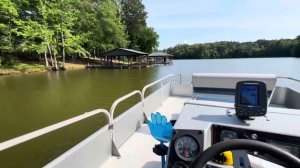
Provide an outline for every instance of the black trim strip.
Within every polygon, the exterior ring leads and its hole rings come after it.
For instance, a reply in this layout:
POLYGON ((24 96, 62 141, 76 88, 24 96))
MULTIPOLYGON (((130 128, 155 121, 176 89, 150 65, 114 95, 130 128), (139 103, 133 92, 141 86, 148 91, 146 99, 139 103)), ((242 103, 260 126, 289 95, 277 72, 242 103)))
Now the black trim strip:
MULTIPOLYGON (((219 88, 215 88, 199 87, 193 87, 193 92, 195 93, 199 93, 214 94, 230 95, 235 95, 235 89, 219 88)), ((272 90, 268 90, 267 93, 268 91, 268 97, 270 97, 271 96, 272 90)))

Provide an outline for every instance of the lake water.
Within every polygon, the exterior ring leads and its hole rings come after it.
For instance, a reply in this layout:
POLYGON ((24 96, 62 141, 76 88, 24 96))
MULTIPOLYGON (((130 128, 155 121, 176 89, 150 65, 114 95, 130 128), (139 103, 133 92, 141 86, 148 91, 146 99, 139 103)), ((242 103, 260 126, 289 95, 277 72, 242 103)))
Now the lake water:
MULTIPOLYGON (((15 76, 0 76, 0 142, 10 139, 35 130, 64 120, 98 108, 102 108, 109 109, 114 100, 136 89, 140 90, 147 84, 170 73, 179 74, 190 74, 194 72, 217 72, 258 73, 273 73, 279 76, 288 76, 300 79, 300 58, 261 58, 259 59, 228 59, 206 60, 175 60, 172 65, 165 65, 142 69, 105 70, 101 69, 79 70, 60 72, 54 72, 15 76)), ((52 160, 101 127, 105 122, 105 117, 99 115, 80 122, 33 140, 4 151, 0 152, 0 167, 41 167, 52 160)), ((133 103, 137 100, 133 98, 120 107, 119 111, 125 110, 127 104, 133 103)))

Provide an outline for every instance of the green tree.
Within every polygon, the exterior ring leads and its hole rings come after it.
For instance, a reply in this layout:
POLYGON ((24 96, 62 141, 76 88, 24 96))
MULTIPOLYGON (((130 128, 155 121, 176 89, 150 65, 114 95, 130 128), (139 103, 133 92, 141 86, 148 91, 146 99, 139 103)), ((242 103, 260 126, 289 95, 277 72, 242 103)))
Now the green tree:
MULTIPOLYGON (((50 48, 53 52, 54 59, 56 59, 56 54, 60 53, 62 60, 62 67, 64 68, 67 51, 69 55, 70 54, 76 53, 85 55, 87 52, 82 46, 85 40, 84 36, 76 33, 74 26, 80 14, 79 9, 75 7, 79 2, 79 0, 61 0, 57 2, 55 1, 48 2, 46 3, 49 10, 46 12, 47 16, 47 21, 54 32, 56 39, 51 41, 55 44, 50 48)), ((56 62, 58 61, 53 61, 56 62)))
POLYGON ((100 54, 108 50, 118 47, 126 47, 128 42, 125 30, 125 26, 121 20, 119 13, 119 7, 115 0, 100 0, 96 1, 88 0, 82 0, 78 5, 78 9, 80 10, 80 14, 78 20, 75 24, 75 31, 79 34, 83 36, 87 39, 84 43, 84 45, 87 49, 89 51, 95 56, 100 54))
POLYGON ((129 45, 127 46, 130 48, 140 50, 147 52, 152 52, 158 45, 158 35, 155 33, 153 28, 149 28, 146 23, 147 13, 145 10, 145 6, 142 4, 141 0, 120 0, 121 9, 121 13, 122 19, 126 26, 126 30, 128 34, 129 45))
POLYGON ((45 0, 39 0, 38 10, 40 14, 41 17, 40 22, 42 28, 44 28, 40 31, 41 33, 40 37, 43 41, 43 44, 45 48, 44 52, 45 63, 47 67, 48 65, 48 61, 47 56, 49 52, 52 68, 57 69, 58 69, 58 65, 56 59, 57 58, 52 55, 52 46, 55 44, 56 40, 55 36, 55 32, 52 27, 49 18, 50 14, 52 10, 50 6, 47 6, 47 4, 45 0))
POLYGON ((175 59, 198 59, 202 58, 206 59, 211 58, 241 58, 272 57, 300 57, 300 35, 295 39, 291 39, 269 40, 258 40, 254 42, 242 42, 244 43, 236 42, 226 42, 222 41, 213 43, 197 44, 190 45, 184 44, 177 45, 164 50, 165 51, 171 54, 173 54, 175 59))
POLYGON ((14 22, 17 24, 17 28, 13 30, 18 36, 22 37, 22 41, 19 46, 19 48, 23 51, 28 51, 28 52, 40 54, 45 53, 45 48, 46 44, 44 44, 43 35, 45 31, 44 30, 45 27, 38 22, 36 21, 28 20, 26 21, 20 20, 14 22))
POLYGON ((158 41, 159 35, 155 32, 153 28, 151 28, 147 27, 143 29, 140 38, 138 39, 138 43, 139 45, 141 50, 145 52, 151 53, 152 52, 157 48, 159 44, 158 41))
POLYGON ((140 0, 60 0, 56 1, 40 0, 1 0, 0 5, 0 56, 4 56, 14 55, 23 60, 35 59, 44 60, 46 66, 51 66, 55 69, 59 68, 57 59, 62 59, 62 68, 68 57, 80 56, 84 57, 89 56, 93 53, 94 57, 108 50, 118 47, 128 47, 150 52, 154 51, 158 45, 158 36, 153 28, 147 27, 146 20, 147 14, 144 6, 140 0), (49 56, 51 64, 49 64, 49 56))
POLYGON ((76 21, 77 21, 79 13, 79 9, 75 8, 74 3, 78 3, 78 1, 74 0, 60 0, 59 6, 56 11, 59 16, 56 20, 61 23, 56 25, 57 32, 60 36, 60 41, 59 45, 61 46, 62 58, 62 66, 64 69, 66 53, 66 49, 71 52, 75 52, 83 54, 86 53, 84 49, 80 46, 84 39, 79 35, 75 35, 72 31, 73 26, 74 26, 76 21))
POLYGON ((75 30, 77 34, 79 34, 84 38, 88 40, 85 40, 82 46, 88 51, 92 52, 92 54, 96 57, 98 49, 96 48, 101 45, 101 40, 98 38, 102 36, 102 32, 99 31, 100 27, 100 23, 96 16, 99 3, 97 1, 89 0, 83 0, 76 4, 75 4, 80 12, 78 19, 75 23, 74 28, 74 32, 75 30))
POLYGON ((295 41, 295 43, 292 49, 292 56, 295 57, 300 57, 300 35, 296 37, 294 41, 295 41))
POLYGON ((122 25, 121 19, 118 15, 118 12, 117 14, 119 8, 114 0, 102 0, 99 5, 99 7, 97 15, 98 20, 100 24, 100 29, 97 30, 100 31, 102 35, 103 36, 99 37, 102 42, 102 44, 100 44, 101 49, 105 51, 118 47, 126 47, 128 42, 126 38, 125 27, 123 23, 122 25))
POLYGON ((10 55, 13 49, 13 44, 12 33, 14 19, 18 16, 17 5, 10 0, 1 0, 0 3, 0 65, 1 67, 2 57, 3 57, 9 62, 11 58, 10 55), (3 56, 5 55, 6 57, 3 56))
MULTIPOLYGON (((53 59, 52 53, 57 53, 57 51, 52 51, 56 47, 50 47, 56 45, 55 32, 52 25, 51 20, 49 20, 49 17, 53 11, 53 6, 49 5, 45 0, 39 0, 35 6, 35 8, 29 7, 31 8, 25 8, 21 9, 27 11, 32 10, 28 13, 35 13, 35 15, 24 17, 25 16, 19 18, 15 22, 17 26, 13 31, 19 36, 19 46, 17 47, 23 51, 28 52, 32 54, 36 54, 40 57, 42 53, 44 56, 45 64, 48 68, 49 65, 47 55, 50 52, 51 64, 53 68, 58 69, 57 60, 56 62, 56 57, 53 59)), ((26 13, 25 11, 21 13, 26 13)))
POLYGON ((120 1, 121 7, 121 14, 124 24, 125 22, 127 32, 129 37, 129 43, 128 47, 134 49, 140 49, 139 47, 138 41, 142 32, 142 31, 146 26, 146 20, 147 14, 145 11, 145 7, 140 0, 122 0, 120 1))

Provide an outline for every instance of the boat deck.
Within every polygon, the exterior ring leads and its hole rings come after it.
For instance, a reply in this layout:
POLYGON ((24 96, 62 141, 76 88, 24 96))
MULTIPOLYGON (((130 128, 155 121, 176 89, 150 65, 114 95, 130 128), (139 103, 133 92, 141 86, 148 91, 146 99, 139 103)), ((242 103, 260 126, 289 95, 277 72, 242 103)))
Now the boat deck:
MULTIPOLYGON (((99 167, 104 168, 111 168, 109 167, 120 168, 126 166, 126 167, 139 168, 141 167, 146 168, 154 168, 161 167, 161 158, 157 155, 152 152, 152 148, 153 148, 155 144, 159 144, 159 141, 155 140, 152 136, 148 127, 147 124, 143 124, 119 149, 121 157, 110 157, 104 164, 99 167)), ((159 107, 156 111, 160 112, 168 118, 168 120, 176 120, 181 112, 185 104, 197 104, 202 105, 204 104, 210 106, 229 107, 233 107, 233 103, 216 102, 212 101, 192 100, 191 98, 181 97, 170 97, 164 102, 163 106, 159 107)), ((255 167, 267 166, 268 167, 280 168, 281 166, 272 163, 249 155, 250 162, 255 167)), ((223 167, 228 167, 227 165, 223 167)))
MULTIPOLYGON (((159 144, 159 141, 155 140, 152 136, 148 127, 147 124, 143 124, 119 149, 121 157, 120 158, 116 157, 111 157, 100 167, 105 168, 111 168, 109 167, 120 168, 125 166, 127 167, 138 168, 136 167, 150 168, 154 168, 161 167, 161 158, 157 155, 152 152, 152 148, 157 144, 159 144)), ((157 111, 166 116, 168 120, 176 120, 183 108, 185 103, 189 102, 190 103, 197 103, 214 105, 227 106, 232 106, 231 104, 227 103, 214 102, 210 101, 206 101, 192 100, 192 98, 186 97, 169 97, 164 101, 163 106, 158 108, 155 112, 157 111)))
POLYGON ((119 168, 124 167, 125 164, 126 166, 127 167, 137 167, 152 168, 159 167, 161 166, 160 157, 153 153, 152 149, 156 143, 157 145, 159 142, 154 139, 151 135, 150 131, 147 125, 148 124, 144 124, 119 148, 119 150, 121 157, 119 158, 115 157, 111 157, 100 167, 107 168, 113 167, 115 168, 119 168))
MULTIPOLYGON (((119 151, 121 156, 120 158, 114 157, 109 158, 101 167, 106 168, 110 167, 119 168, 126 166, 127 167, 133 167, 154 168, 161 167, 161 158, 157 155, 152 152, 152 148, 153 148, 155 144, 159 144, 159 141, 155 140, 152 136, 148 127, 147 124, 143 124, 123 145, 119 148, 119 151)), ((170 97, 164 102, 163 106, 159 107, 156 111, 157 111, 166 116, 168 120, 175 120, 178 116, 182 109, 186 101, 191 100, 191 98, 175 97, 170 97)))

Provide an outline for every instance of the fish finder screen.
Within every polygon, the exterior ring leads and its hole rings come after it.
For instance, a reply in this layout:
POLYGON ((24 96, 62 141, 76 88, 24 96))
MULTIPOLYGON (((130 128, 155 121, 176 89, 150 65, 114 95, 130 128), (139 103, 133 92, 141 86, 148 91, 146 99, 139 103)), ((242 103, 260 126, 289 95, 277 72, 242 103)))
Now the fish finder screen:
POLYGON ((244 85, 240 86, 240 98, 241 104, 246 105, 254 106, 258 106, 259 104, 259 86, 253 85, 244 85))

